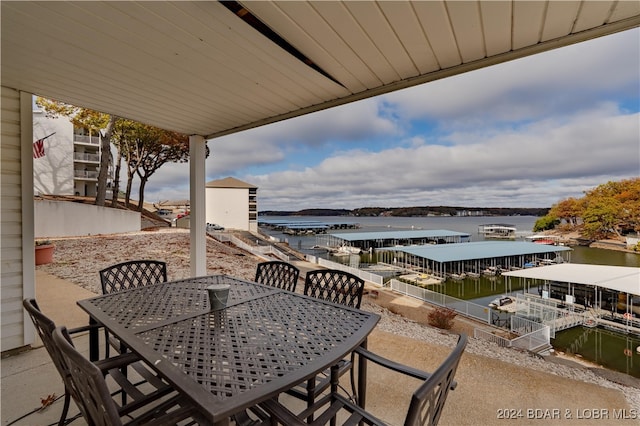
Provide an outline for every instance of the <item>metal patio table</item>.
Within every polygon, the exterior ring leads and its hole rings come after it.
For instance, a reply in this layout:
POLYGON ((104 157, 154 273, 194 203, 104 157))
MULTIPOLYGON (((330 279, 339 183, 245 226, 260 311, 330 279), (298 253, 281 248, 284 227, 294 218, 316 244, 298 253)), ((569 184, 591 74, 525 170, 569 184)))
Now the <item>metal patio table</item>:
MULTIPOLYGON (((92 322, 100 323, 181 392, 188 395, 212 424, 227 424, 231 416, 283 392, 321 372, 349 354, 360 345, 365 345, 367 337, 379 320, 379 315, 224 275, 214 275, 155 284, 80 301, 78 305, 89 314, 92 322), (231 284, 226 310, 210 311, 206 287, 213 284, 231 284)), ((90 339, 90 358, 98 359, 99 332, 92 328, 90 339)), ((365 372, 359 377, 364 381, 365 372)), ((362 381, 359 387, 364 391, 362 381)))

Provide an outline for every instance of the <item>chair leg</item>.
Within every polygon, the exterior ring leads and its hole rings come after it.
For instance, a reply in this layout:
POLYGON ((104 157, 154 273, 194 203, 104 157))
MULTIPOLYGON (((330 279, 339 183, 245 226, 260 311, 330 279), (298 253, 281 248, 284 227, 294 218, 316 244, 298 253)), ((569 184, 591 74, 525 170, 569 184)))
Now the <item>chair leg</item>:
MULTIPOLYGON (((333 366, 332 366, 330 372, 331 370, 330 390, 332 394, 333 395, 337 393, 338 392, 339 380, 339 368, 337 364, 333 366)), ((331 418, 330 422, 330 426, 336 426, 336 417, 335 415, 331 418)))
MULTIPOLYGON (((315 375, 314 377, 308 380, 307 383, 307 408, 309 408, 314 405, 315 399, 315 394, 316 380, 315 375)), ((307 423, 312 423, 314 419, 313 412, 308 418, 307 416, 307 423)))
POLYGON ((109 358, 110 354, 110 353, 109 334, 107 329, 105 328, 104 332, 105 334, 105 358, 109 358))
POLYGON ((233 417, 233 419, 237 426, 250 426, 254 424, 255 422, 251 419, 246 411, 241 411, 243 412, 236 413, 233 417))
POLYGON ((58 421, 58 426, 64 426, 66 421, 67 416, 70 405, 70 398, 71 400, 70 394, 66 388, 65 386, 65 392, 64 403, 59 422, 58 421))

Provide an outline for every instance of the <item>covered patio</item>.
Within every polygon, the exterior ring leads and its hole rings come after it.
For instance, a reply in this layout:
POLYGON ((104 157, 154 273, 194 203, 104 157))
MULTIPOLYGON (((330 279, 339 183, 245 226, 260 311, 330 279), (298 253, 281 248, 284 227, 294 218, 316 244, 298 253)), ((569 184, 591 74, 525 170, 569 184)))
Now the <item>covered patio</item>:
POLYGON ((540 1, 318 2, 207 1, 193 2, 1 2, 2 78, 1 157, 3 186, 1 197, 2 256, 1 287, 1 352, 28 346, 35 341, 35 333, 20 303, 24 298, 36 296, 34 252, 32 95, 38 95, 190 135, 191 276, 204 275, 206 261, 205 238, 205 141, 226 135, 573 44, 640 26, 640 3, 610 0, 582 2, 577 0, 564 2, 540 1))

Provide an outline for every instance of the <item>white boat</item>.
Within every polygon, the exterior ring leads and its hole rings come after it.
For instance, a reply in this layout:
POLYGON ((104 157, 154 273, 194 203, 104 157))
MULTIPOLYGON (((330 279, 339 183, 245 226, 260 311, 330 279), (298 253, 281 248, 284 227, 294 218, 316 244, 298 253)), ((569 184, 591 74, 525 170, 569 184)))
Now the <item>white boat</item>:
POLYGON ((490 266, 482 271, 482 273, 483 275, 494 276, 499 274, 499 270, 498 268, 494 266, 490 266))
POLYGON ((538 244, 549 245, 560 245, 559 238, 558 236, 548 235, 531 235, 533 236, 529 236, 525 237, 525 240, 538 244))
POLYGON ((346 255, 357 254, 361 254, 361 249, 357 247, 354 247, 346 245, 339 246, 335 254, 333 255, 346 255))
POLYGON ((466 275, 471 278, 479 278, 480 276, 480 274, 475 272, 467 272, 466 275))
POLYGON ((494 308, 496 308, 510 304, 514 302, 513 298, 512 298, 508 296, 502 296, 500 297, 495 299, 491 302, 490 302, 488 306, 494 308))

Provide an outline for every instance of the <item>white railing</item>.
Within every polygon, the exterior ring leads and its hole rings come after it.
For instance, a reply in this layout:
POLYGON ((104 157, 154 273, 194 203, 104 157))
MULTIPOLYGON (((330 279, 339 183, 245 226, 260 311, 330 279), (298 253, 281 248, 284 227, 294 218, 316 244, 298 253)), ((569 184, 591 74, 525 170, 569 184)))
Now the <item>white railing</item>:
POLYGON ((447 295, 393 279, 389 281, 391 289, 400 293, 437 305, 444 306, 455 310, 460 314, 491 324, 491 311, 488 307, 476 304, 475 303, 459 299, 447 295))
POLYGON ((502 347, 515 348, 531 351, 548 346, 550 341, 549 336, 549 327, 540 324, 542 327, 537 330, 513 339, 509 339, 492 333, 486 330, 478 329, 474 329, 474 337, 492 342, 502 347))
MULTIPOLYGON (((510 340, 483 330, 474 329, 474 336, 488 340, 505 347, 515 347, 526 350, 533 350, 550 344, 550 326, 513 315, 511 319, 511 331, 521 335, 517 338, 510 340)), ((437 305, 453 309, 460 314, 491 324, 491 310, 487 307, 463 300, 397 280, 393 279, 390 282, 391 289, 406 295, 437 305)))
POLYGON ((307 255, 306 258, 309 262, 318 264, 329 269, 335 269, 351 273, 356 276, 364 280, 377 285, 381 287, 384 285, 384 277, 365 271, 343 264, 335 262, 319 257, 315 256, 307 255))
POLYGON ((519 337, 512 340, 512 346, 527 350, 533 350, 550 344, 551 328, 547 325, 514 315, 515 316, 511 316, 511 331, 519 335, 519 337))
POLYGON ((97 179, 98 177, 99 172, 97 171, 74 170, 74 177, 81 178, 93 179, 97 179))
POLYGON ((74 142, 78 142, 83 143, 98 145, 100 144, 100 138, 97 136, 80 135, 74 134, 73 137, 74 142))
POLYGON ((208 234, 217 240, 223 242, 230 242, 239 248, 266 259, 271 255, 276 257, 284 261, 290 261, 290 257, 286 254, 281 252, 271 245, 261 246, 253 246, 234 236, 223 232, 208 232, 208 234))
POLYGON ((496 344, 501 347, 511 347, 511 341, 505 338, 494 334, 485 330, 475 328, 474 331, 474 337, 480 339, 492 342, 496 344))
POLYGON ((74 160, 92 162, 99 162, 101 157, 97 154, 79 153, 74 153, 74 160))
POLYGON ((524 318, 516 316, 512 316, 511 319, 510 330, 517 334, 522 335, 537 331, 544 328, 545 326, 544 324, 524 318))
POLYGON ((511 347, 517 348, 530 351, 535 351, 536 349, 548 346, 550 344, 549 331, 549 327, 544 325, 544 328, 538 330, 511 340, 511 347))

